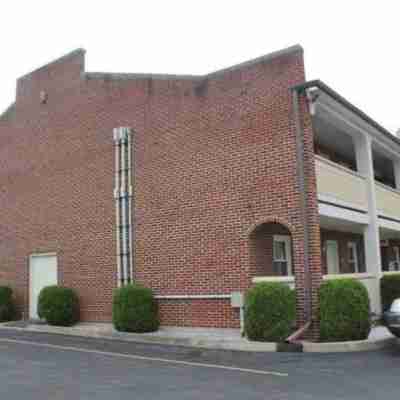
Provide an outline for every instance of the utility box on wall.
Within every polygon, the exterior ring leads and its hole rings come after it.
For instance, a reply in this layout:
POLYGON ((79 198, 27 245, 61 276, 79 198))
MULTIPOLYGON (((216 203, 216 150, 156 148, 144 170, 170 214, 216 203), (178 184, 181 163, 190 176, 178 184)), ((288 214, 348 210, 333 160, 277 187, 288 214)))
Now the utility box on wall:
POLYGON ((242 308, 244 305, 244 297, 242 293, 240 292, 232 292, 231 295, 231 307, 234 308, 242 308))

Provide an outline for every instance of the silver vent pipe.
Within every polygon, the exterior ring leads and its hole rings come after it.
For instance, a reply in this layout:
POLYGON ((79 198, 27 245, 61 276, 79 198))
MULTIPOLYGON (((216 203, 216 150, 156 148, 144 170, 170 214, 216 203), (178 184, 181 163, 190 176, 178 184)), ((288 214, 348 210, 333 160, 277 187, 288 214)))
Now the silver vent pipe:
POLYGON ((127 251, 128 253, 127 242, 127 228, 126 195, 126 181, 127 183, 126 174, 127 174, 126 167, 126 134, 125 130, 121 127, 120 134, 121 164, 120 168, 121 174, 120 190, 121 208, 121 222, 120 227, 121 231, 122 251, 121 255, 122 257, 122 268, 123 284, 129 282, 128 272, 127 251))
POLYGON ((118 287, 120 287, 122 282, 121 263, 121 251, 120 219, 120 198, 119 194, 120 188, 120 150, 119 133, 118 129, 114 129, 115 158, 115 184, 114 195, 116 215, 116 242, 117 264, 117 279, 118 287))
POLYGON ((129 223, 128 236, 129 257, 130 273, 130 277, 133 282, 133 259, 134 255, 133 238, 133 226, 132 228, 133 220, 133 187, 132 180, 133 180, 132 176, 133 162, 132 154, 134 154, 132 151, 132 146, 133 146, 131 133, 127 137, 128 143, 127 141, 128 153, 128 201, 127 199, 128 205, 128 219, 129 223))
POLYGON ((122 127, 114 129, 115 157, 115 187, 114 194, 116 210, 117 246, 117 264, 118 286, 122 286, 133 281, 133 266, 132 243, 132 203, 131 199, 132 195, 132 152, 131 148, 132 142, 130 128, 122 127))

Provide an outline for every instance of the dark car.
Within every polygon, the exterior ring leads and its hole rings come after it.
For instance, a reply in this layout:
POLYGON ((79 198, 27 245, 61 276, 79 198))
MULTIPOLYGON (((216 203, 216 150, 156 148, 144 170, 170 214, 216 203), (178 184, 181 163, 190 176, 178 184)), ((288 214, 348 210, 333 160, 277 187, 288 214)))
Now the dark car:
POLYGON ((400 337, 400 299, 396 299, 392 304, 390 310, 384 313, 383 317, 384 319, 384 323, 393 335, 400 337))

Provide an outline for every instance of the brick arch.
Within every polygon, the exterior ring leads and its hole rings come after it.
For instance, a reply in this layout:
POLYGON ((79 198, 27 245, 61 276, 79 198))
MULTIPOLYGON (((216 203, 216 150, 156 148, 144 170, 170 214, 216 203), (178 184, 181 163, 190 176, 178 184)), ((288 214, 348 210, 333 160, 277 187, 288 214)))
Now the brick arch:
POLYGON ((294 231, 293 227, 286 221, 281 218, 275 218, 273 217, 260 220, 255 224, 253 224, 247 232, 247 239, 249 254, 249 272, 250 278, 257 276, 287 276, 289 269, 293 274, 294 268, 293 245, 294 231), (273 241, 275 235, 287 237, 285 236, 290 236, 289 249, 286 250, 291 254, 289 263, 278 266, 273 263, 273 241))
POLYGON ((293 236, 295 231, 294 226, 291 224, 286 220, 282 218, 276 217, 267 217, 269 218, 259 220, 250 226, 246 231, 246 237, 249 238, 253 232, 262 225, 267 224, 279 224, 286 228, 290 233, 291 236, 293 236))

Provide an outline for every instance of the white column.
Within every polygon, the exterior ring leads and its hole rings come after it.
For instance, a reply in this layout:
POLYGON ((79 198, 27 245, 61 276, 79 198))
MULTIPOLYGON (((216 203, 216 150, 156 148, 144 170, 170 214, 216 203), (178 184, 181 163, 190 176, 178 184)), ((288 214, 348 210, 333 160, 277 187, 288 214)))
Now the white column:
POLYGON ((355 146, 358 171, 366 178, 369 223, 364 230, 364 243, 366 267, 366 271, 375 277, 373 285, 371 285, 370 295, 371 309, 374 313, 381 314, 380 280, 382 274, 380 245, 379 224, 377 212, 375 184, 372 151, 372 141, 369 135, 365 134, 355 140, 355 146))

